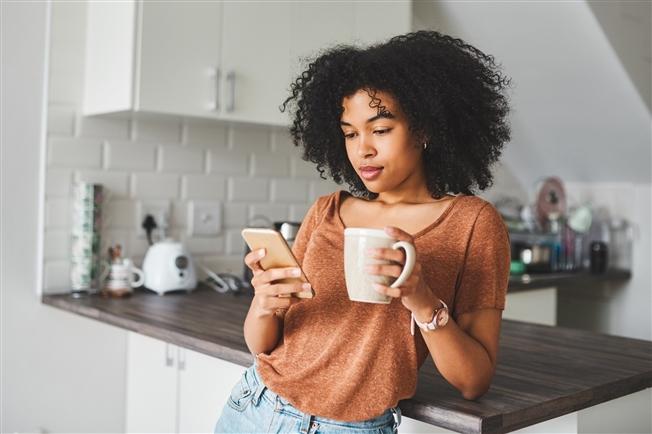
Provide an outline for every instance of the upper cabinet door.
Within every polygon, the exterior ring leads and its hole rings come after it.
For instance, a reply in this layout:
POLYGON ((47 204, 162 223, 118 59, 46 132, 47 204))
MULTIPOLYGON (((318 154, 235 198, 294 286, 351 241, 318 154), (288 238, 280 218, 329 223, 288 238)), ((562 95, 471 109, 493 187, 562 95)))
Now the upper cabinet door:
POLYGON ((291 16, 292 20, 290 50, 290 68, 291 80, 295 79, 307 68, 309 60, 314 57, 322 50, 341 43, 351 43, 355 32, 355 8, 353 2, 336 3, 324 1, 307 2, 301 1, 292 4, 291 16))
POLYGON ((224 108, 221 113, 223 118, 249 122, 283 125, 289 124, 288 115, 280 112, 278 108, 288 93, 290 32, 291 20, 290 16, 291 2, 224 2, 223 7, 223 52, 224 78, 223 82, 224 108))
POLYGON ((140 10, 139 16, 141 21, 139 26, 140 50, 137 62, 138 79, 134 105, 136 110, 151 111, 207 117, 217 116, 215 104, 218 100, 218 90, 221 47, 222 43, 222 2, 157 2, 144 1, 138 3, 140 10))

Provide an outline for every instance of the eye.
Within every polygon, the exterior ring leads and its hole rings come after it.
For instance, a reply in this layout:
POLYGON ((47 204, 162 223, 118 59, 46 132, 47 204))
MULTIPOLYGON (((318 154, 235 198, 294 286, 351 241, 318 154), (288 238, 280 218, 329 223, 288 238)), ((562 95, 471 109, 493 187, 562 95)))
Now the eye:
POLYGON ((344 135, 345 139, 349 139, 353 138, 356 133, 344 133, 344 135))
POLYGON ((373 132, 375 133, 379 133, 377 134, 382 135, 387 133, 392 130, 390 129, 385 129, 381 130, 377 130, 373 132))

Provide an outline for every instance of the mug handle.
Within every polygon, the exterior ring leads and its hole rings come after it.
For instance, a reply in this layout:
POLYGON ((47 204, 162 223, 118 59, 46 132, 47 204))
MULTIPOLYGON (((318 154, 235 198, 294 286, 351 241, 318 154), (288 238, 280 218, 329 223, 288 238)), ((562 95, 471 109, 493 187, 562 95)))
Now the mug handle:
POLYGON ((416 256, 415 249, 413 245, 406 241, 398 241, 391 246, 392 249, 396 249, 403 248, 406 254, 406 260, 405 264, 401 273, 395 281, 389 286, 392 288, 396 288, 402 285, 410 276, 413 270, 416 260, 416 256))
POLYGON ((141 286, 144 282, 144 275, 143 271, 138 268, 134 267, 132 267, 130 271, 138 276, 138 280, 134 282, 131 283, 131 286, 134 288, 141 286))

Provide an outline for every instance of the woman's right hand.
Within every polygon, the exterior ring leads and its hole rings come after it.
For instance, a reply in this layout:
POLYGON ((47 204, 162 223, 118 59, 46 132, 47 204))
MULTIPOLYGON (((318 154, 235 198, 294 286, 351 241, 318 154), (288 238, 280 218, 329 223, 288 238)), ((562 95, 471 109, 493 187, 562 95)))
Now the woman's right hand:
POLYGON ((253 272, 253 276, 251 283, 255 291, 254 297, 252 301, 252 306, 257 316, 261 317, 274 315, 278 309, 286 309, 295 304, 303 300, 290 294, 310 290, 310 284, 298 281, 291 283, 272 283, 274 282, 283 279, 301 276, 301 270, 296 267, 262 269, 260 261, 265 255, 265 249, 258 249, 247 254, 244 259, 245 263, 253 272))

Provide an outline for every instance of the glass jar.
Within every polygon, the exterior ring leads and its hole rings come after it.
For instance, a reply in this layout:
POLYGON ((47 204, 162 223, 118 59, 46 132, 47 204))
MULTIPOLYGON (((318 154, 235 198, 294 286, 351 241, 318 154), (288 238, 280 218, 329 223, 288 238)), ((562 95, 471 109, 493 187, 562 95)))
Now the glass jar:
POLYGON ((625 270, 631 270, 632 266, 632 255, 634 235, 633 227, 628 220, 621 218, 612 218, 609 223, 609 235, 611 247, 609 251, 609 268, 625 270))

